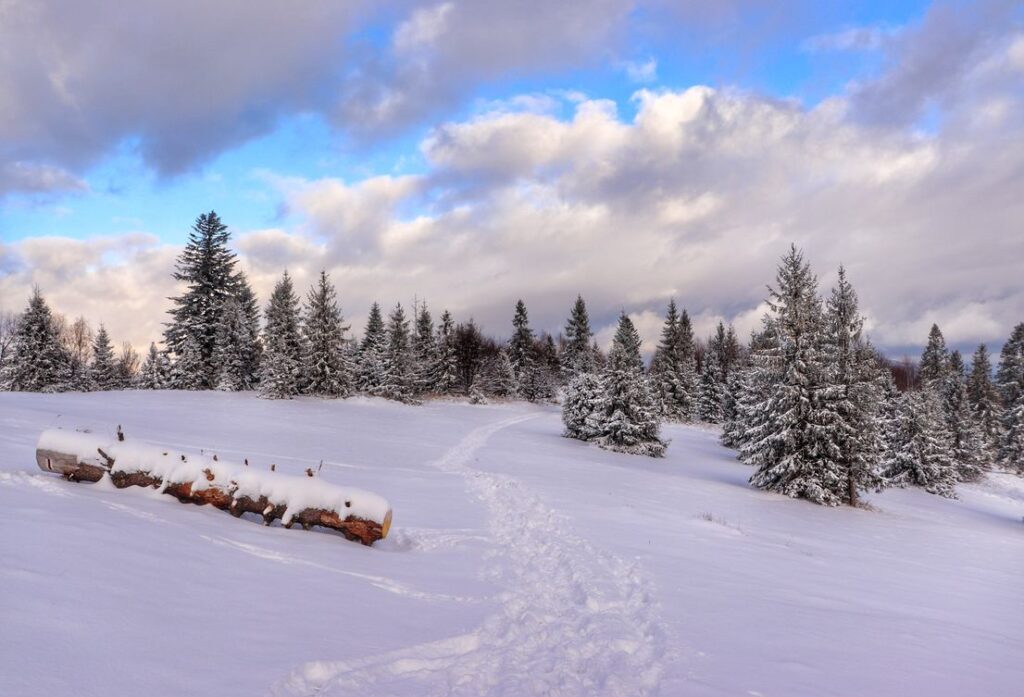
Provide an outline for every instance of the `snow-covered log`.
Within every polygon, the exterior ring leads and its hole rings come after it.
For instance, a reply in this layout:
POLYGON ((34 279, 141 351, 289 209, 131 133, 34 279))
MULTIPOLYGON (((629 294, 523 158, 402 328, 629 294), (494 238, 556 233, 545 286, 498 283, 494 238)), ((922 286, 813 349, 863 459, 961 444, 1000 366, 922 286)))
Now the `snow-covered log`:
POLYGON ((240 517, 245 511, 260 514, 266 525, 279 518, 288 528, 297 523, 306 529, 317 525, 339 531, 347 538, 368 545, 387 536, 392 518, 391 508, 385 499, 373 493, 336 486, 310 476, 297 477, 223 461, 214 456, 177 452, 156 445, 105 438, 94 434, 55 429, 43 431, 36 449, 37 464, 43 470, 57 473, 72 481, 98 481, 107 474, 115 487, 150 486, 185 503, 208 504, 240 517))

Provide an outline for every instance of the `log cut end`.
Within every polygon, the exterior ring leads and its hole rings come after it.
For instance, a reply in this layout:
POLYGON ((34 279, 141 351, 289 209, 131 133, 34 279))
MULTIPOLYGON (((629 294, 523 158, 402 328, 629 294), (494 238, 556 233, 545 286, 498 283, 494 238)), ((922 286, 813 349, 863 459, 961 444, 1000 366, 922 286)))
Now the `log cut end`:
POLYGON ((280 518, 289 529, 296 521, 305 529, 320 526, 340 531, 347 539, 370 545, 388 534, 393 516, 387 500, 372 493, 333 485, 313 477, 311 468, 305 477, 295 477, 277 473, 260 472, 212 458, 168 452, 150 445, 108 440, 92 434, 55 430, 42 433, 36 452, 37 463, 41 470, 57 473, 72 481, 98 481, 109 472, 112 484, 119 489, 134 486, 152 487, 185 503, 208 505, 228 511, 237 518, 246 512, 260 514, 267 525, 280 518))

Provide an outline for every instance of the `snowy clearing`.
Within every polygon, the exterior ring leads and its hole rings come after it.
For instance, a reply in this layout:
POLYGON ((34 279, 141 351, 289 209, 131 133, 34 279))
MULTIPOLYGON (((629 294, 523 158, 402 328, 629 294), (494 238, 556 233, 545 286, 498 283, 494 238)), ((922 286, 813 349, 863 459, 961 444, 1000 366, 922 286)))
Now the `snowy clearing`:
POLYGON ((713 430, 672 426, 663 431, 672 442, 663 461, 617 454, 560 437, 561 421, 554 407, 433 403, 416 408, 372 399, 267 401, 239 393, 115 392, 84 394, 0 394, 0 694, 33 695, 556 695, 1014 695, 1024 683, 1024 479, 997 473, 979 484, 958 487, 958 502, 914 490, 892 490, 868 497, 873 510, 828 509, 749 488, 750 469, 734 461, 713 430), (34 446, 42 429, 86 427, 109 433, 120 422, 129 437, 269 468, 297 475, 324 459, 323 480, 380 493, 394 508, 390 537, 367 549, 326 531, 301 532, 182 504, 153 491, 66 482, 35 468, 34 446))

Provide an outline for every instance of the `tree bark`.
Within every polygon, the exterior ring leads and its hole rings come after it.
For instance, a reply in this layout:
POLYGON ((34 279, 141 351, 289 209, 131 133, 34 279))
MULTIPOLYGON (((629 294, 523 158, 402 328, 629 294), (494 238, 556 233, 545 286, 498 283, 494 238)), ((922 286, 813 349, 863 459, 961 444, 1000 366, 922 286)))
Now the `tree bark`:
MULTIPOLYGON (((115 461, 100 450, 101 457, 110 464, 106 466, 80 462, 78 455, 37 448, 36 457, 40 469, 60 474, 70 481, 96 482, 109 472, 111 482, 119 489, 135 486, 159 488, 163 485, 162 493, 172 496, 183 503, 212 506, 229 512, 237 518, 247 511, 261 515, 265 526, 283 518, 287 509, 284 504, 272 504, 264 495, 255 500, 247 496, 234 497, 230 482, 214 482, 214 474, 208 469, 204 470, 207 486, 195 489, 192 482, 166 482, 146 472, 111 471, 115 461)), ((296 522, 305 530, 318 526, 338 531, 347 539, 368 546, 387 536, 391 522, 390 509, 382 522, 342 514, 338 511, 315 508, 306 508, 294 514, 284 527, 291 528, 296 522)))

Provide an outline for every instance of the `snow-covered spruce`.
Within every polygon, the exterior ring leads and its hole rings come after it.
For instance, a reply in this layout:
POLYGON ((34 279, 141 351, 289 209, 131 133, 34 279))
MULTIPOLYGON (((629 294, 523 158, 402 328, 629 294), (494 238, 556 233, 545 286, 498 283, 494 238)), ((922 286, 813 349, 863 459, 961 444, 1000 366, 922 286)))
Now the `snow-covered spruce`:
POLYGON ((262 397, 276 399, 289 399, 300 393, 303 344, 300 328, 299 302, 294 292, 292 281, 286 271, 275 287, 266 311, 266 326, 264 330, 264 353, 261 364, 259 391, 262 397))
POLYGON ((930 493, 955 498, 955 485, 958 480, 957 465, 952 455, 952 437, 945 425, 941 398, 935 389, 928 387, 921 390, 906 393, 899 398, 895 421, 890 428, 888 457, 883 464, 883 472, 889 484, 899 486, 920 486, 930 493))
POLYGON ((649 389, 640 354, 640 340, 638 332, 627 315, 622 313, 602 380, 603 390, 601 405, 597 417, 600 422, 600 434, 594 439, 600 447, 619 452, 657 457, 663 457, 667 443, 659 438, 660 424, 658 413, 649 389))
POLYGON ((107 474, 115 487, 151 486, 184 502, 209 504, 238 516, 245 512, 259 513, 267 525, 279 518, 287 528, 298 522, 304 529, 317 525, 337 530, 348 538, 368 545, 387 536, 391 521, 391 507, 383 497, 366 491, 333 485, 311 476, 298 477, 223 461, 215 455, 184 453, 145 443, 107 438, 96 434, 56 429, 42 432, 37 445, 36 456, 39 469, 58 473, 72 480, 97 481, 107 474))
POLYGON ((660 342, 653 356, 650 371, 652 387, 656 394, 662 416, 667 419, 687 422, 692 420, 696 412, 697 392, 697 376, 694 339, 689 316, 685 310, 679 316, 674 299, 669 302, 660 342))
POLYGON ((562 420, 565 428, 563 436, 583 440, 590 440, 600 435, 601 430, 600 413, 603 397, 601 380, 597 376, 587 372, 581 372, 571 379, 564 392, 562 403, 562 420))

